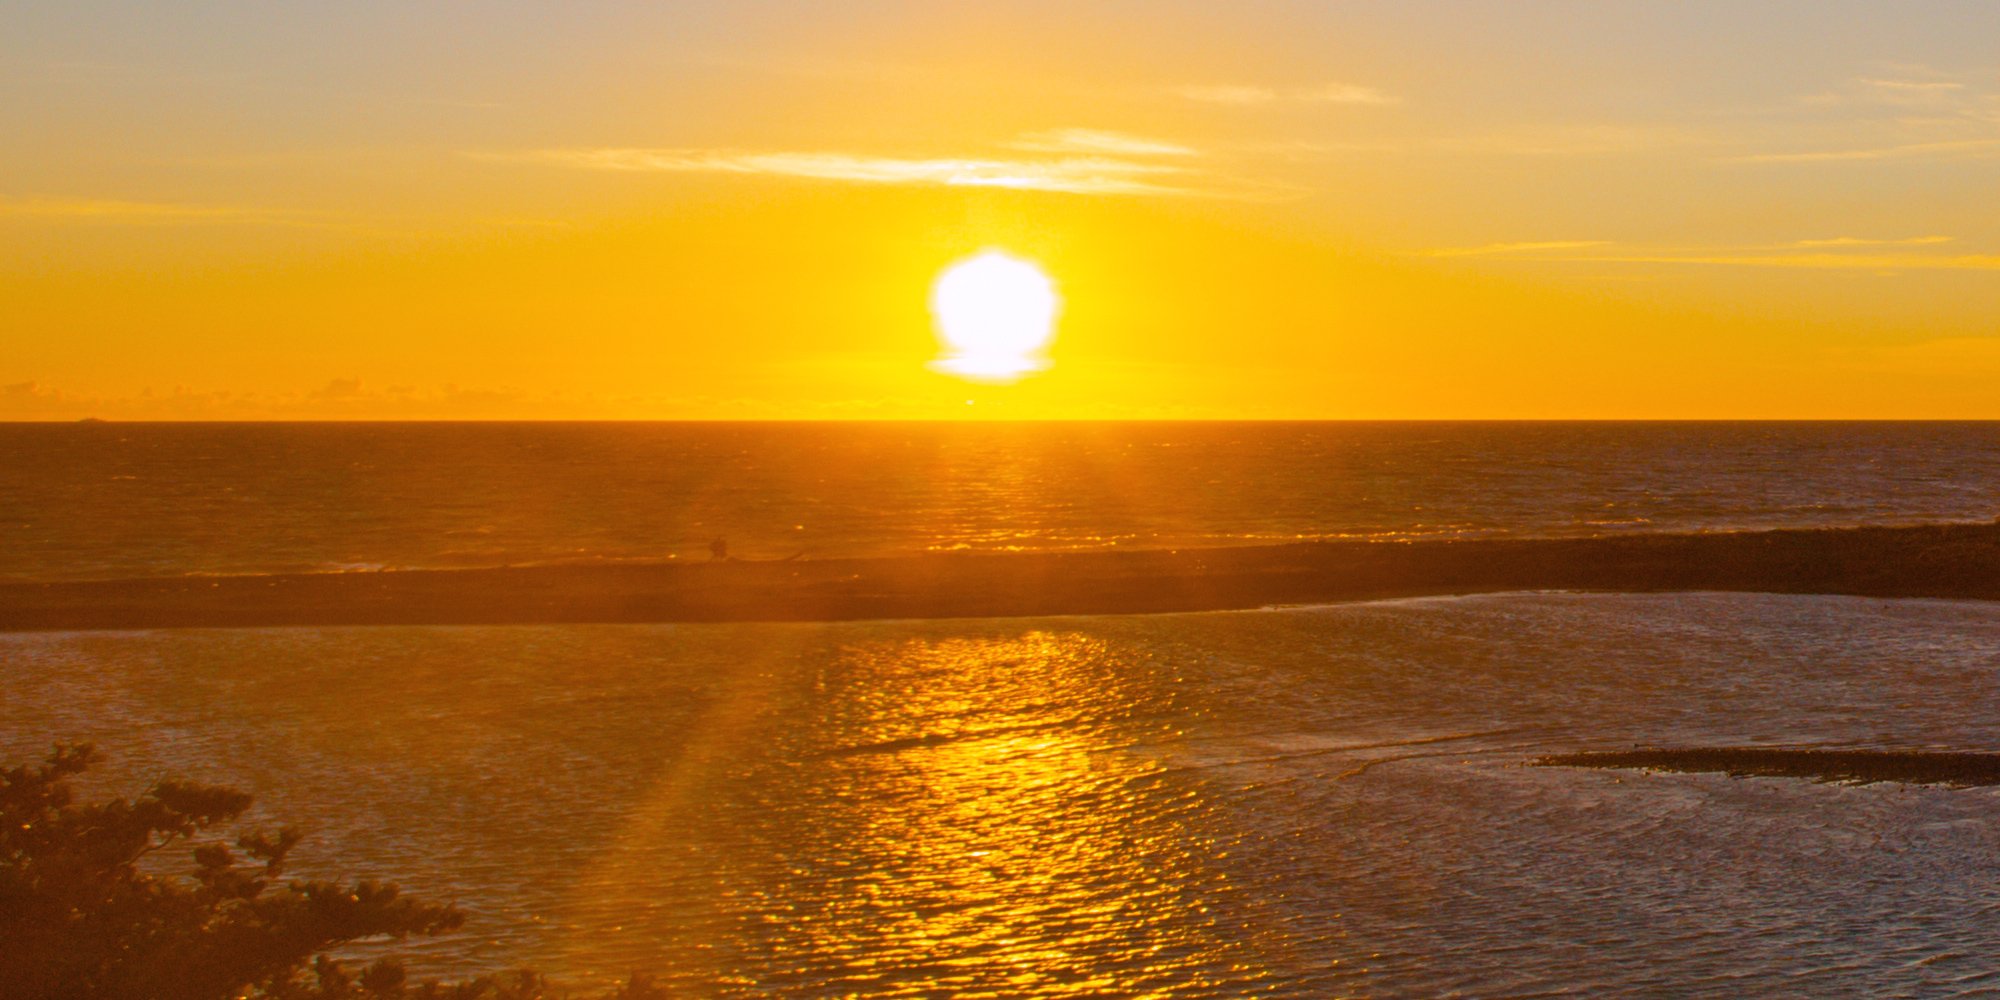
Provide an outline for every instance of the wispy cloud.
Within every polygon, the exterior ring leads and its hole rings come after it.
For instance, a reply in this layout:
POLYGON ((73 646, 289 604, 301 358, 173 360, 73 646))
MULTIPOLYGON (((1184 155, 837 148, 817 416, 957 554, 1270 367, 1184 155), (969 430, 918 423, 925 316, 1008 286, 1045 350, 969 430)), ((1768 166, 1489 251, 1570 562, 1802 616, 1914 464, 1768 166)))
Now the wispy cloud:
POLYGON ((1401 103, 1399 99, 1373 87, 1342 83, 1329 83, 1316 86, 1300 88, 1280 88, 1258 85, 1234 84, 1192 85, 1176 88, 1174 92, 1184 99, 1211 104, 1253 106, 1286 103, 1310 104, 1383 105, 1401 103))
POLYGON ((1496 243, 1473 247, 1442 248, 1425 251, 1424 256, 1441 257, 1453 257, 1522 254, 1550 251, 1584 249, 1610 245, 1609 241, 1593 240, 1568 240, 1564 241, 1548 241, 1496 243))
POLYGON ((1443 248, 1421 251, 1417 255, 1443 258, 1476 256, 1543 264, 1595 264, 1689 265, 1890 272, 1897 271, 2000 271, 2000 254, 1950 254, 1882 251, 1942 245, 1956 241, 1952 236, 1932 235, 1900 238, 1868 238, 1847 236, 1800 240, 1777 244, 1697 247, 1630 247, 1596 253, 1573 253, 1620 245, 1607 241, 1552 241, 1497 243, 1477 247, 1443 248))
POLYGON ((1849 254, 1817 253, 1810 254, 1656 255, 1632 256, 1597 256, 1572 258, 1577 262, 1604 263, 1700 265, 1823 270, 1860 270, 1882 272, 1907 271, 2000 271, 2000 255, 1849 254))
POLYGON ((1687 146, 1706 141, 1706 137, 1677 127, 1643 124, 1579 123, 1559 123, 1523 126, 1503 131, 1432 139, 1426 144, 1429 149, 1441 152, 1482 155, 1541 156, 1546 157, 1616 155, 1687 146))
POLYGON ((1813 248, 1905 246, 1933 245, 1953 242, 1955 237, 1940 235, 1887 239, 1864 238, 1845 236, 1821 239, 1798 240, 1784 246, 1788 248, 1808 249, 1813 248))
POLYGON ((1877 90, 1895 93, 1936 93, 1958 91, 1966 88, 1966 84, 1958 81, 1942 80, 1920 80, 1869 78, 1861 78, 1858 82, 1863 85, 1877 90))
POLYGON ((1852 78, 1832 89, 1800 98, 1803 104, 1818 106, 1871 106, 1891 108, 1918 106, 1956 105, 1979 97, 1981 90, 1990 90, 1990 74, 1978 75, 1954 74, 1923 65, 1877 64, 1870 73, 1852 78))
POLYGON ((1809 141, 1785 144, 1794 148, 1767 149, 1724 158, 1724 162, 1783 164, 1980 159, 2000 156, 2000 137, 1994 130, 2000 123, 2000 79, 1991 72, 1955 74, 1920 65, 1879 65, 1869 74, 1856 77, 1828 91, 1800 98, 1799 107, 1811 109, 1806 119, 1792 122, 1809 141))
POLYGON ((1944 158, 1984 158, 2000 154, 2000 137, 1901 144, 1859 148, 1756 154, 1729 158, 1731 162, 1754 163, 1794 163, 1944 158))
MULTIPOLYGON (((182 385, 156 391, 150 387, 136 394, 81 391, 34 381, 0 384, 0 421, 96 418, 115 420, 291 420, 682 419, 723 417, 759 420, 795 419, 803 415, 851 419, 964 415, 959 408, 942 408, 935 399, 878 395, 844 399, 778 401, 767 395, 686 395, 669 392, 583 392, 549 387, 374 384, 349 376, 335 377, 316 388, 240 390, 182 385)), ((1108 404, 1100 411, 1107 417, 1140 416, 1108 404)))
POLYGON ((1674 126, 1555 123, 1519 126, 1503 130, 1366 140, 1326 141, 1294 141, 1239 147, 1279 155, 1422 155, 1536 157, 1548 158, 1614 156, 1693 146, 1712 142, 1714 137, 1674 126))
POLYGON ((736 174, 860 184, 987 187, 1086 195, 1194 197, 1257 200, 1293 198, 1302 192, 1284 185, 1220 173, 1199 148, 1170 140, 1099 129, 1069 128, 1030 132, 997 144, 981 155, 942 157, 887 156, 837 151, 765 151, 730 149, 612 147, 470 152, 465 155, 486 161, 536 163, 578 169, 623 172, 736 174))
POLYGON ((514 154, 475 154, 479 158, 537 162, 584 169, 633 172, 699 172, 789 177, 853 183, 991 187, 1098 195, 1185 195, 1201 193, 1186 183, 1190 171, 1178 166, 1108 157, 1068 157, 1045 159, 968 158, 899 158, 828 152, 752 152, 721 150, 599 148, 545 150, 514 154))
POLYGON ((55 198, 0 198, 0 219, 58 220, 137 224, 206 220, 238 220, 264 218, 264 213, 233 206, 95 199, 55 198))
POLYGON ((422 389, 400 385, 377 390, 354 378, 335 378, 320 388, 306 391, 237 391, 177 385, 156 393, 151 387, 136 395, 110 395, 71 391, 34 380, 0 385, 0 420, 44 420, 89 417, 144 420, 293 419, 349 419, 359 417, 435 418, 461 419, 557 415, 567 412, 602 413, 588 401, 563 398, 562 394, 531 394, 517 388, 471 389, 452 385, 422 389))
POLYGON ((1965 82, 1947 79, 1862 78, 1855 81, 1855 88, 1861 100, 1867 103, 1897 106, 1936 106, 1956 103, 1969 89, 1965 82))
POLYGON ((1027 152, 1148 157, 1188 157, 1198 155, 1192 147, 1162 140, 1109 131, 1086 129, 1062 129, 1027 134, 1008 144, 1008 148, 1027 152))

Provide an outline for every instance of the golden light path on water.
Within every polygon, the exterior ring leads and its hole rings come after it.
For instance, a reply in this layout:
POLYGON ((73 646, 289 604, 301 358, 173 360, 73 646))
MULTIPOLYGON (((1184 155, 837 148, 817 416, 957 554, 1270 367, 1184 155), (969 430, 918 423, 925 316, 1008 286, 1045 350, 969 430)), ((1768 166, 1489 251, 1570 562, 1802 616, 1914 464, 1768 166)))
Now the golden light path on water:
POLYGON ((809 690, 785 687, 773 671, 739 677, 563 907, 558 919, 581 931, 564 942, 560 966, 614 973, 631 949, 613 915, 646 914, 661 901, 632 889, 659 886, 663 869, 706 883, 675 894, 685 906, 642 930, 663 967, 694 982, 721 983, 749 964, 767 969, 753 988, 894 996, 1138 996, 1197 993, 1219 971, 1238 989, 1256 980, 1257 938, 1240 927, 1220 927, 1210 901, 1231 891, 1198 787, 1179 787, 1159 746, 1172 738, 1172 678, 1122 665, 1100 639, 1041 630, 1011 636, 935 638, 845 646, 813 676, 809 690))

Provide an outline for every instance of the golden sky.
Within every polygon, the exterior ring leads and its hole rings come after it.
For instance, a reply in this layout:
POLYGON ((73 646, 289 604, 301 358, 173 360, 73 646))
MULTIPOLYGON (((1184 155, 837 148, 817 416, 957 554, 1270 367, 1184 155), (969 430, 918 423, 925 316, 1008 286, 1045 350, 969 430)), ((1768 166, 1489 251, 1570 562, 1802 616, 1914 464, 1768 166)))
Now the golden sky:
POLYGON ((1384 418, 2000 417, 2000 18, 1988 2, 1138 3, 118 3, 72 0, 9 7, 0 54, 0 418, 787 418, 1068 417, 1384 418), (989 248, 1040 263, 1063 299, 1048 368, 1007 385, 967 382, 942 369, 926 295, 942 268, 989 248))

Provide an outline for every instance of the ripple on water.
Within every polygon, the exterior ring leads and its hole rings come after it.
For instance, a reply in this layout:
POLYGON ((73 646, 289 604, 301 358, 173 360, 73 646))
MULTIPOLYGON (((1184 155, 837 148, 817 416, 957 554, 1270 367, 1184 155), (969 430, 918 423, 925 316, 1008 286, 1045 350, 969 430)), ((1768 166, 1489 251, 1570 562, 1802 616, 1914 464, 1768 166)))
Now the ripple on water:
POLYGON ((1985 959, 2000 942, 1999 792, 1521 767, 1542 753, 1697 744, 1976 748, 2000 746, 2000 613, 1979 604, 1746 595, 1594 596, 1535 594, 1216 614, 975 622, 200 631, 0 636, 11 699, 0 704, 0 745, 16 759, 62 736, 98 739, 125 780, 167 771, 250 786, 266 816, 311 819, 303 860, 319 874, 394 876, 414 891, 466 901, 475 918, 463 937, 414 947, 426 970, 449 974, 527 962, 578 980, 650 967, 695 995, 1108 996, 1623 994, 1971 994, 1997 985, 1985 959))

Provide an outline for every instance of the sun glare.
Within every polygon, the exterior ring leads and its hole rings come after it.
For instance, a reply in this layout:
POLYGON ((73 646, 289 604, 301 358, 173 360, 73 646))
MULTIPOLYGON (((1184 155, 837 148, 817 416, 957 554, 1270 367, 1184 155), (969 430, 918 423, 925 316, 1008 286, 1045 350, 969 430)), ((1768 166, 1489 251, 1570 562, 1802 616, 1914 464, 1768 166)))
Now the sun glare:
POLYGON ((1052 281, 1036 264, 996 250, 988 250, 947 267, 933 286, 930 304, 945 352, 931 367, 969 380, 1002 382, 1011 381, 1049 366, 1042 352, 1051 339, 1060 301, 1052 281))

